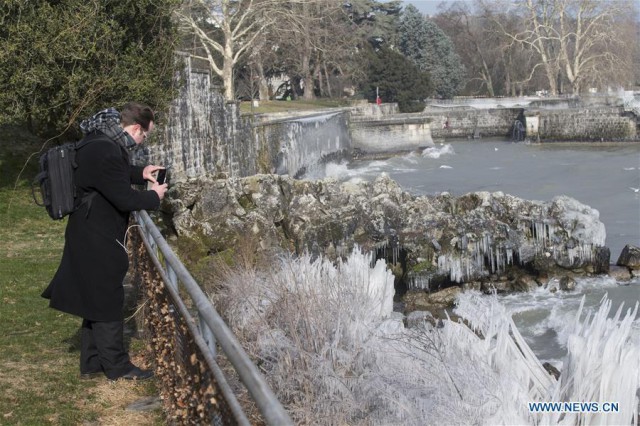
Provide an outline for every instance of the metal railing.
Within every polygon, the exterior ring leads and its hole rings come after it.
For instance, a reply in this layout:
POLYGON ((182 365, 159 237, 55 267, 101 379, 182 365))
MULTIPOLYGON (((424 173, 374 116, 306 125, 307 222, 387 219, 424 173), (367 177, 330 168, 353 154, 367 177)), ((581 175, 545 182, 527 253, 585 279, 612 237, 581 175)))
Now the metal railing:
POLYGON ((273 425, 293 425, 292 421, 262 375, 243 349, 232 332, 217 312, 208 298, 170 247, 146 211, 134 212, 134 218, 139 227, 137 248, 134 235, 131 243, 136 250, 133 255, 134 268, 139 275, 139 284, 146 293, 145 323, 151 335, 150 340, 156 363, 156 372, 162 384, 161 389, 170 420, 180 423, 240 424, 251 425, 246 410, 238 401, 238 389, 228 383, 242 382, 261 417, 258 422, 273 425), (225 367, 220 368, 218 347, 225 356, 225 367), (234 371, 232 380, 224 373, 225 369, 234 371))

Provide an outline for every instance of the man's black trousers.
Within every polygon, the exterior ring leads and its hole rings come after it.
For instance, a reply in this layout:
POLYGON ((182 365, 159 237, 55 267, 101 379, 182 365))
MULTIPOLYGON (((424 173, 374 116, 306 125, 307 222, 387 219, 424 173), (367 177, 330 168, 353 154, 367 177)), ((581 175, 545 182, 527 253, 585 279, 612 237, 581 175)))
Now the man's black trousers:
POLYGON ((124 346, 123 324, 123 320, 115 321, 94 321, 83 319, 82 325, 81 342, 80 369, 81 374, 94 373, 103 371, 107 378, 114 380, 129 372, 133 366, 130 361, 129 356, 124 346))

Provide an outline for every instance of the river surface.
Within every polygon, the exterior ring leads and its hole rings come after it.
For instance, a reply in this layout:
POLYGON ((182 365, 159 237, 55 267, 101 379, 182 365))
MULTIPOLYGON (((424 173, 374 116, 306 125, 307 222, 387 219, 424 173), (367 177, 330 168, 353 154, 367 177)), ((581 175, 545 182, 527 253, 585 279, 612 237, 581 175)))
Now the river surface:
MULTIPOLYGON (((567 195, 598 210, 607 232, 606 245, 611 249, 611 262, 615 263, 625 244, 640 245, 640 144, 529 144, 487 139, 439 144, 422 152, 399 156, 382 161, 357 161, 346 164, 328 164, 321 170, 313 171, 311 178, 330 176, 343 180, 358 178, 371 181, 384 172, 388 174, 406 190, 417 195, 432 195, 446 191, 456 196, 475 191, 504 192, 524 199, 546 201, 558 195, 567 195)), ((596 309, 605 293, 612 301, 613 311, 624 301, 626 307, 631 307, 640 300, 640 279, 635 279, 629 283, 618 283, 611 278, 599 277, 578 280, 576 292, 550 292, 542 287, 534 292, 502 296, 501 300, 513 313, 516 324, 539 358, 561 367, 561 359, 565 352, 566 337, 583 295, 587 311, 596 309)), ((640 320, 636 319, 634 339, 640 344, 640 320)))

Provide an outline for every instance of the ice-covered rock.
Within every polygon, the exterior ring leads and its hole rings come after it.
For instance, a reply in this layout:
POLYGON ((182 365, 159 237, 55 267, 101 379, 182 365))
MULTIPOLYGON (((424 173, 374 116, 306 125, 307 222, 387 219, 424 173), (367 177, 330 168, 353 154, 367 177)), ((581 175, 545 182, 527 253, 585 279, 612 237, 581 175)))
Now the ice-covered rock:
POLYGON ((232 248, 239 239, 249 237, 259 242, 260 247, 339 258, 357 245, 370 252, 375 259, 385 259, 396 275, 413 288, 430 290, 473 281, 516 280, 523 269, 547 277, 569 269, 577 273, 596 272, 602 263, 608 264, 607 250, 602 250, 606 233, 598 211, 566 196, 559 196, 548 202, 524 200, 504 193, 475 192, 456 197, 446 193, 434 196, 415 196, 405 191, 385 173, 372 182, 357 181, 341 182, 331 179, 310 181, 275 175, 257 175, 245 178, 214 180, 207 177, 176 183, 165 206, 172 213, 174 227, 180 237, 193 239, 209 253, 232 248))

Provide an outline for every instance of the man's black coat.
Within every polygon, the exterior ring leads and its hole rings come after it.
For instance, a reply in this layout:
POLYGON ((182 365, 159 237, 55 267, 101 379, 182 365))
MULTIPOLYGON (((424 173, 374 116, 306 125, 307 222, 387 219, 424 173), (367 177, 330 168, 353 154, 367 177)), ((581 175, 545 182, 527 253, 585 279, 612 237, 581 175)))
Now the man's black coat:
POLYGON ((128 256, 124 246, 130 211, 158 208, 160 201, 156 191, 136 191, 130 185, 145 183, 142 175, 143 167, 130 166, 127 151, 102 133, 95 132, 87 136, 93 141, 77 151, 76 160, 78 167, 75 172, 76 184, 86 192, 95 191, 89 207, 86 203, 69 216, 65 234, 65 244, 61 262, 55 276, 42 296, 49 299, 52 308, 93 321, 122 321, 124 296, 123 281, 128 268, 128 256))

